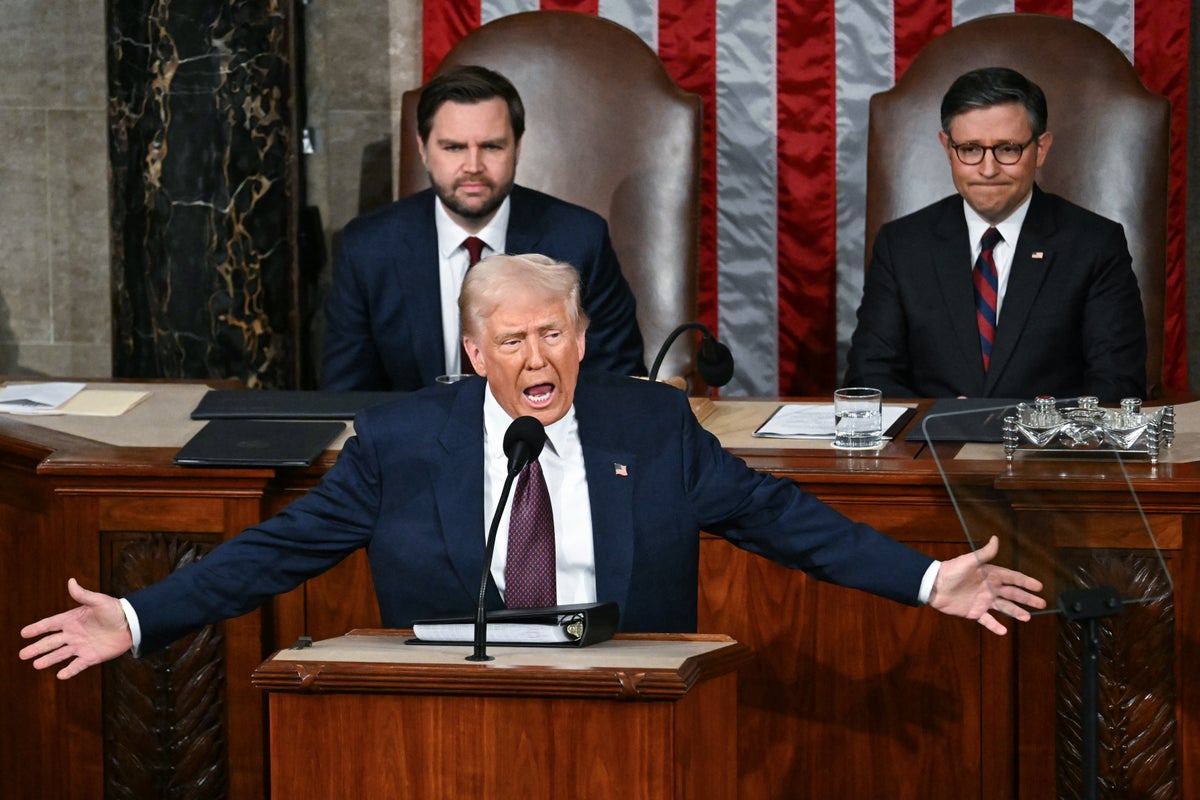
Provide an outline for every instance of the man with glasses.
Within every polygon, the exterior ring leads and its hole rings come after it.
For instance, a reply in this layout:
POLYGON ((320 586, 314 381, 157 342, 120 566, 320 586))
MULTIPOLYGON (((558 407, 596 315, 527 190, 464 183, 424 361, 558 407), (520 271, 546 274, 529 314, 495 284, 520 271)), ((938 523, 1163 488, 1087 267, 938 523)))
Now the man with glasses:
POLYGON ((882 227, 876 239, 843 385, 868 385, 900 397, 988 397, 1025 399, 1045 394, 1066 398, 1089 394, 1111 403, 1126 397, 1144 397, 1147 343, 1141 298, 1122 226, 1038 188, 1034 180, 1051 147, 1045 96, 1037 85, 1008 68, 983 68, 958 77, 942 99, 940 136, 958 193, 882 227))

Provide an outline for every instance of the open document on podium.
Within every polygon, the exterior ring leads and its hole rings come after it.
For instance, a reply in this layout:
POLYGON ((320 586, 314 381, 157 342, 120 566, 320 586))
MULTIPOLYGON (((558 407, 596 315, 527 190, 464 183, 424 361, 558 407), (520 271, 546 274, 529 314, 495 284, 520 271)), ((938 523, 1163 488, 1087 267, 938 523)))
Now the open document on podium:
MULTIPOLYGON (((597 603, 565 605, 534 609, 507 609, 487 613, 486 644, 503 645, 570 646, 585 646, 610 639, 617 631, 619 616, 617 603, 597 603)), ((476 622, 472 615, 414 621, 413 630, 416 638, 409 643, 417 644, 473 643, 476 622)))

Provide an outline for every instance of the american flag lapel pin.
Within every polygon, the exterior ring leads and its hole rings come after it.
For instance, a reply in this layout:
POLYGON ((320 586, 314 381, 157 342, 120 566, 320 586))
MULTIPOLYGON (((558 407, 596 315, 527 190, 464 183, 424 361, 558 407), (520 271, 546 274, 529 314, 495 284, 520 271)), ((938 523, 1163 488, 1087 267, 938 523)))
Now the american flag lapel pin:
POLYGON ((1044 257, 1044 251, 1035 251, 1031 254, 1031 258, 1035 260, 1042 260, 1044 257))
POLYGON ((627 465, 615 462, 614 461, 613 466, 615 475, 621 477, 627 477, 628 475, 627 465))

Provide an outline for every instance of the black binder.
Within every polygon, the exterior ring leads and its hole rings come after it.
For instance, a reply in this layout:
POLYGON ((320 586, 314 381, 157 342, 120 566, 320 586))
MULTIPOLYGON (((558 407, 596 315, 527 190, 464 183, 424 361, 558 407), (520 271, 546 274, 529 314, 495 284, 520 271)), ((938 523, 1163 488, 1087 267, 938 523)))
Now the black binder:
POLYGON ((229 419, 210 421, 175 454, 174 464, 188 466, 302 467, 310 465, 345 428, 345 423, 332 421, 278 421, 229 419))
POLYGON ((906 437, 906 441, 917 442, 930 441, 937 442, 961 442, 998 443, 1003 441, 1003 424, 1005 416, 1015 413, 1015 406, 1022 400, 1002 398, 943 398, 937 400, 925 414, 925 418, 935 415, 949 414, 931 421, 927 428, 923 423, 924 418, 915 424, 906 437))
MULTIPOLYGON (((533 609, 506 609, 487 612, 487 644, 502 646, 583 647, 611 639, 618 629, 619 609, 615 602, 575 604, 533 609)), ((415 621, 413 625, 416 638, 408 640, 408 644, 457 644, 470 645, 474 642, 475 619, 474 615, 435 618, 415 621)))
POLYGON ((191 419, 298 419, 302 420, 331 419, 351 420, 362 409, 394 399, 403 393, 377 391, 244 390, 209 390, 191 413, 191 419))

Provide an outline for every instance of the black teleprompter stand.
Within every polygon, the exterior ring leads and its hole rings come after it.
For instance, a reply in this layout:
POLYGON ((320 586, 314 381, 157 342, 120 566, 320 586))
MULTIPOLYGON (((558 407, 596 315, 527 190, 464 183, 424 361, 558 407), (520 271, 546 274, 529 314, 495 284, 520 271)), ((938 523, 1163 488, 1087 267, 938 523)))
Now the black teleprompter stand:
POLYGON ((1096 587, 1064 591, 1058 598, 1059 606, 1066 619, 1081 625, 1081 688, 1081 751, 1082 765, 1081 800, 1097 800, 1098 784, 1098 745, 1099 641, 1097 631, 1097 620, 1122 614, 1123 604, 1118 592, 1110 586, 1096 587))

